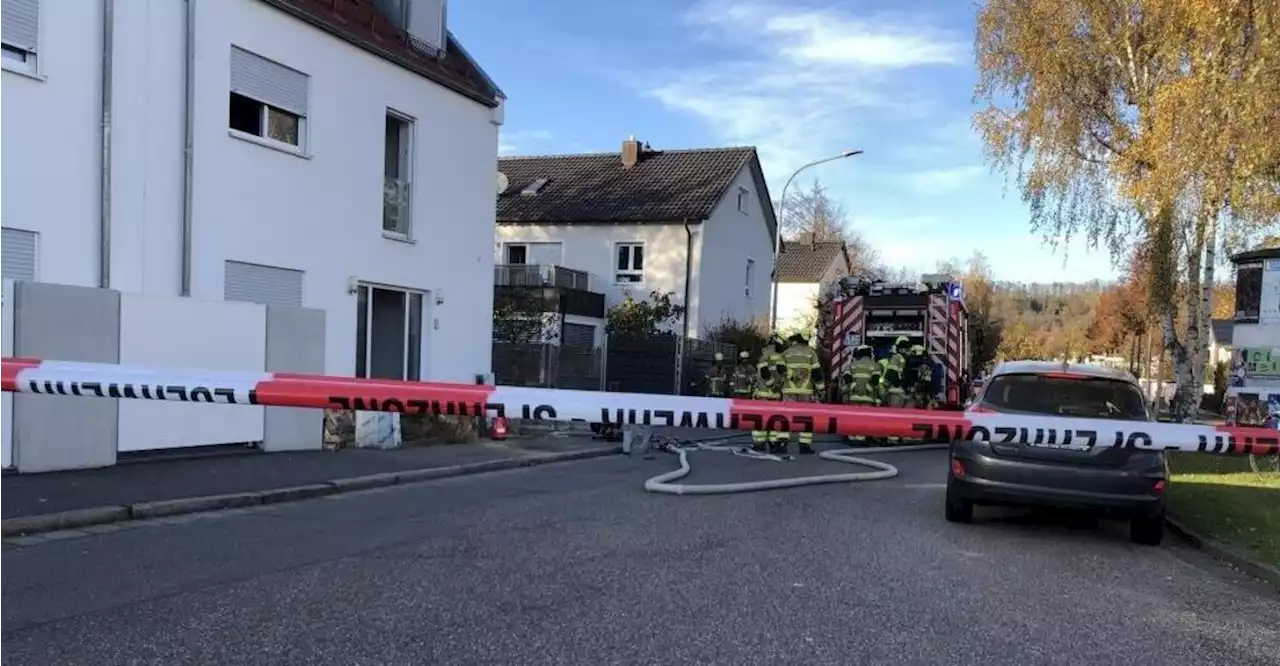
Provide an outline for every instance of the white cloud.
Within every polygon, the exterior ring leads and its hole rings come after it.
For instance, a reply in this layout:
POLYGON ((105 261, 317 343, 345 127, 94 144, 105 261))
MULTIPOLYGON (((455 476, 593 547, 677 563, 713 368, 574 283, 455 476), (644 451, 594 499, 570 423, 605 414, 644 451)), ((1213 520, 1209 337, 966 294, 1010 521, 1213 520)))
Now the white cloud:
POLYGON ((509 131, 505 130, 500 131, 499 142, 499 155, 509 155, 529 152, 531 146, 550 141, 554 137, 548 130, 519 130, 509 131))
POLYGON ((889 111, 899 118, 924 117, 932 113, 927 93, 913 89, 903 71, 917 67, 957 65, 967 61, 970 37, 929 27, 920 17, 855 15, 826 9, 805 10, 790 3, 744 0, 712 0, 699 4, 684 17, 688 25, 700 31, 701 38, 724 45, 733 56, 640 79, 648 85, 646 92, 669 108, 700 116, 727 143, 757 145, 770 181, 778 187, 792 170, 808 161, 856 147, 865 130, 860 120, 889 111))
POLYGON ((906 182, 911 188, 924 195, 932 195, 950 192, 972 183, 980 178, 986 173, 986 169, 978 164, 968 166, 925 170, 906 175, 906 182))

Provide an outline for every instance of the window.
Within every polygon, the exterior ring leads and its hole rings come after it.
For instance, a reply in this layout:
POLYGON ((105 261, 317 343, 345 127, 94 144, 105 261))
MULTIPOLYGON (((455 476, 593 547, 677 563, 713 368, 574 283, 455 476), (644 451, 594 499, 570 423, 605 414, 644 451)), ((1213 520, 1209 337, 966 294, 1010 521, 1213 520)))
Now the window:
POLYGON ((615 282, 621 284, 637 284, 643 282, 644 253, 644 243, 618 243, 616 249, 615 282))
POLYGON ((388 111, 385 120, 384 189, 383 231, 398 237, 409 238, 411 229, 411 182, 413 135, 413 120, 392 111, 388 111))
POLYGON ((752 286, 754 278, 755 268, 755 260, 751 258, 746 259, 745 282, 745 294, 747 298, 752 298, 752 286))
POLYGON ((357 293, 356 377, 416 381, 420 379, 421 365, 423 293, 379 286, 359 285, 357 293))
POLYGON ((982 398, 983 406, 997 411, 1043 415, 1126 420, 1146 420, 1148 416, 1144 398, 1139 389, 1131 383, 1107 378, 1083 376, 1075 377, 1018 373, 998 375, 992 379, 982 398))
POLYGON ((516 265, 556 266, 562 264, 563 245, 558 242, 532 242, 528 243, 506 243, 506 263, 516 265))
POLYGON ((0 47, 4 68, 32 75, 37 74, 36 57, 39 36, 39 0, 4 0, 0 13, 0 47))
POLYGON ((224 300, 229 301, 248 302, 269 305, 282 305, 299 307, 303 306, 303 281, 304 275, 303 271, 228 260, 224 266, 224 300))
POLYGON ((229 96, 229 127, 233 131, 279 144, 302 148, 307 110, 309 79, 307 75, 234 46, 231 49, 231 88, 229 96))
POLYGON ((744 187, 739 187, 737 193, 737 208, 739 212, 746 213, 748 212, 749 200, 749 191, 744 187))
POLYGON ((1236 266, 1235 314, 1234 321, 1238 323, 1258 323, 1261 312, 1263 276, 1263 265, 1261 261, 1254 263, 1243 263, 1236 266))

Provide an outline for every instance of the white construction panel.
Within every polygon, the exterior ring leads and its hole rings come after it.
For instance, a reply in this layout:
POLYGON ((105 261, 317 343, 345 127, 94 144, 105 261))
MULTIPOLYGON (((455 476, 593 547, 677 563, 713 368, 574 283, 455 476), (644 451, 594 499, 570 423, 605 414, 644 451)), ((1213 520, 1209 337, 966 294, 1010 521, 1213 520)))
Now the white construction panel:
MULTIPOLYGON (((125 293, 121 295, 120 363, 127 364, 213 370, 263 371, 265 366, 266 307, 256 304, 229 302, 213 302, 125 293)), ((176 448, 262 441, 264 432, 263 407, 252 406, 170 403, 136 400, 120 400, 119 447, 120 452, 176 448)))

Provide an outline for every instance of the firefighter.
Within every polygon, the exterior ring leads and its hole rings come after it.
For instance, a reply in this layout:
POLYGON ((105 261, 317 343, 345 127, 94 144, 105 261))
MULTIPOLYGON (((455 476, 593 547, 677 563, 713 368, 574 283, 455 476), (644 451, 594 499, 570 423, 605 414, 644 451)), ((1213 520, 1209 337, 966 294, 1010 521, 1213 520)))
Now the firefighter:
POLYGON ((706 392, 709 397, 726 397, 730 378, 728 370, 723 364, 724 357, 721 352, 714 353, 714 360, 706 376, 706 392))
MULTIPOLYGON (((907 398, 906 393, 903 387, 901 375, 897 367, 893 364, 889 364, 885 369, 881 382, 882 386, 882 406, 893 408, 901 408, 906 406, 907 398)), ((883 440, 886 444, 891 443, 901 444, 902 437, 888 437, 883 440)))
POLYGON ((891 364, 897 368, 899 377, 904 373, 907 354, 910 348, 910 340, 905 336, 899 336, 896 339, 889 353, 885 358, 880 360, 882 376, 884 376, 884 372, 891 364))
POLYGON ((749 399, 753 397, 756 375, 756 365, 750 361, 750 353, 744 350, 740 352, 738 362, 734 369, 732 380, 732 396, 740 399, 749 399))
MULTIPOLYGON (((803 334, 797 333, 789 338, 790 345, 782 355, 785 366, 785 381, 782 386, 782 400, 786 402, 815 402, 815 394, 820 395, 825 391, 826 383, 817 353, 809 344, 803 334)), ((799 454, 813 454, 813 431, 801 431, 799 435, 799 454)), ((789 448, 790 436, 789 431, 775 434, 777 445, 774 453, 785 454, 789 448)))
POLYGON ((907 395, 907 407, 925 409, 933 407, 933 364, 926 354, 923 345, 914 345, 910 347, 902 377, 903 387, 907 395))
POLYGON ((852 355, 853 359, 850 368, 843 374, 842 403, 847 404, 869 406, 876 404, 874 378, 878 377, 878 365, 874 357, 874 350, 869 345, 860 345, 853 350, 852 355))
MULTIPOLYGON (((853 349, 851 367, 842 375, 841 402, 845 404, 863 406, 875 406, 878 401, 879 366, 874 357, 874 350, 869 345, 861 345, 853 349)), ((849 441, 854 444, 865 444, 868 440, 867 436, 852 436, 849 441)))
MULTIPOLYGON (((778 400, 781 396, 780 390, 784 377, 785 366, 783 363, 781 338, 775 333, 764 348, 756 365, 756 377, 754 383, 753 397, 757 400, 778 400)), ((766 451, 766 447, 773 448, 773 434, 763 430, 752 430, 752 450, 762 453, 766 451)))
POLYGON ((883 389, 883 405, 887 407, 896 408, 901 408, 906 406, 907 398, 902 381, 902 377, 897 367, 891 364, 884 371, 882 379, 883 389))

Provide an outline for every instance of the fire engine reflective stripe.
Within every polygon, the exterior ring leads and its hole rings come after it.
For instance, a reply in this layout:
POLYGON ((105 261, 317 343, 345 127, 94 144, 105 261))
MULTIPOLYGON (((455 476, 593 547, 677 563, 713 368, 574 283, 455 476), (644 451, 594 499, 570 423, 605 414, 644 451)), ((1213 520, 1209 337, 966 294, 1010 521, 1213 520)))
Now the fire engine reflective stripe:
POLYGON ((914 438, 931 441, 984 440, 1009 444, 1083 450, 1108 447, 1266 455, 1280 453, 1280 431, 1258 428, 982 413, 967 413, 849 405, 580 391, 435 382, 416 382, 253 372, 227 372, 6 358, 3 362, 3 389, 10 392, 168 401, 350 409, 425 414, 444 414, 531 419, 579 420, 605 424, 640 423, 663 426, 809 432, 825 434, 914 438))

